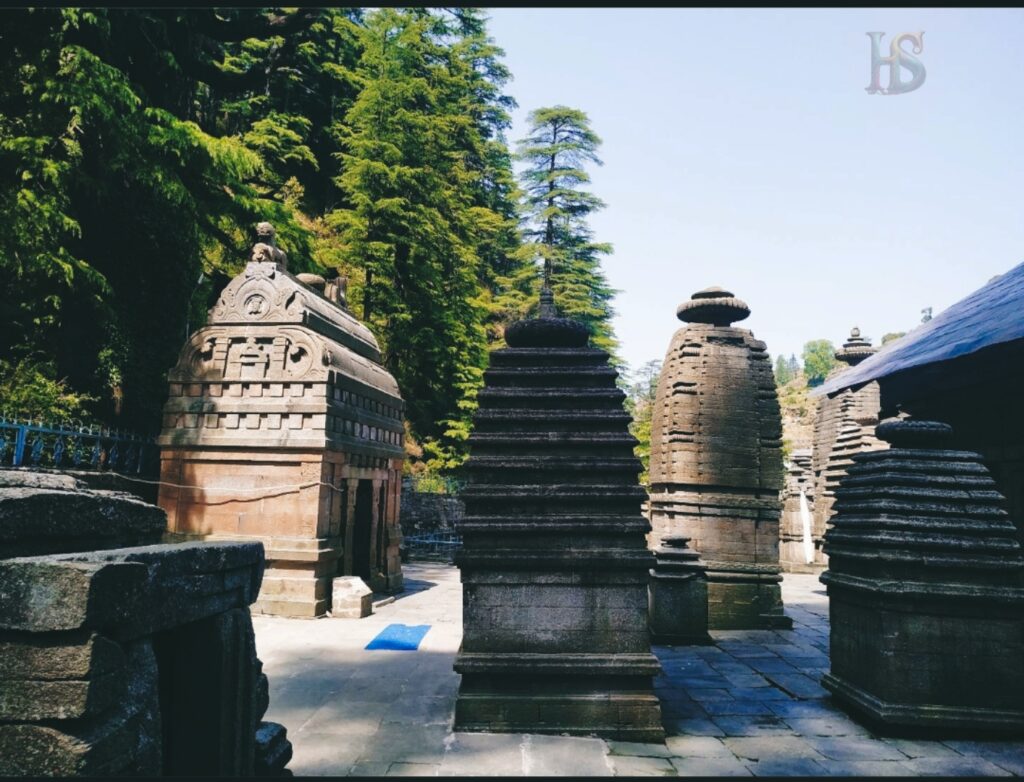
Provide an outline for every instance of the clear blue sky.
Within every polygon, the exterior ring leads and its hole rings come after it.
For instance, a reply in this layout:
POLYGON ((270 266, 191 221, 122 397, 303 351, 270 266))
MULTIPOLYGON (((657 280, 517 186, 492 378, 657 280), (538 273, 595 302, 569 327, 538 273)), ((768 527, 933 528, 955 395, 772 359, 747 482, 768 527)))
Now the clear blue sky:
POLYGON ((532 9, 490 9, 489 29, 514 77, 507 89, 519 103, 509 141, 523 137, 529 110, 562 103, 585 110, 602 139, 604 167, 593 169, 593 189, 609 206, 591 220, 597 238, 616 247, 603 266, 617 294, 615 329, 631 368, 662 356, 676 327, 675 306, 700 288, 721 284, 746 301, 754 313, 743 323, 776 354, 799 354, 805 341, 819 337, 841 342, 855 324, 877 344, 884 332, 912 329, 926 305, 937 313, 1024 259, 1024 11, 1014 9, 720 10, 680 9, 532 9), (870 31, 884 31, 883 55, 894 34, 924 31, 926 81, 918 90, 900 95, 870 95, 870 31))

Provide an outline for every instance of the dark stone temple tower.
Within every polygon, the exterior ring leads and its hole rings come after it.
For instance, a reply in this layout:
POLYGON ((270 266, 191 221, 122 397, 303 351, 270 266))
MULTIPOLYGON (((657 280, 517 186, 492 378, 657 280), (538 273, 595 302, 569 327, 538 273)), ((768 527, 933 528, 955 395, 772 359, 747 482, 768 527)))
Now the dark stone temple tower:
POLYGON ((792 621, 784 615, 780 589, 779 542, 780 492, 783 480, 781 418, 772 370, 765 345, 748 330, 731 325, 751 314, 746 304, 721 288, 708 288, 679 305, 676 316, 687 324, 674 334, 664 361, 653 410, 650 460, 652 544, 657 546, 667 535, 686 535, 706 566, 709 629, 789 628, 792 621))
POLYGON ((831 623, 830 655, 831 669, 822 682, 840 704, 888 732, 929 729, 948 735, 985 730, 1020 734, 1024 728, 1024 557, 1002 495, 978 453, 951 447, 953 428, 941 422, 889 419, 877 426, 877 436, 891 445, 889 449, 856 454, 837 490, 833 527, 824 534, 830 568, 820 577, 828 589, 831 623))
POLYGON ((464 638, 454 669, 462 675, 455 716, 455 730, 591 735, 639 741, 660 741, 664 735, 652 680, 661 667, 651 651, 647 619, 647 579, 654 560, 644 541, 650 525, 640 512, 644 493, 636 481, 642 466, 632 451, 636 441, 627 431, 629 419, 606 352, 588 346, 588 332, 581 323, 554 317, 549 290, 542 294, 541 318, 513 323, 506 331, 507 348, 493 351, 479 400, 464 493, 467 514, 460 526, 464 544, 457 560, 463 585, 464 638))

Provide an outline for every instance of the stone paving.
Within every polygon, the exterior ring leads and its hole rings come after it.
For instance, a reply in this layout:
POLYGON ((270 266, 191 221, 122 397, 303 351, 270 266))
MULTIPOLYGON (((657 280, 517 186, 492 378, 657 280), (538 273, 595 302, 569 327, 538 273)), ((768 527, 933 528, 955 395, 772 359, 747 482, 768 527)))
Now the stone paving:
POLYGON ((296 775, 427 776, 559 775, 572 776, 925 776, 1024 776, 1024 741, 927 741, 877 737, 834 706, 817 680, 828 667, 828 608, 823 586, 811 575, 786 575, 782 588, 787 614, 795 620, 792 631, 713 631, 716 646, 653 647, 665 670, 656 682, 668 738, 663 744, 641 744, 562 736, 452 733, 451 726, 459 678, 451 667, 461 639, 461 589, 457 570, 445 564, 404 564, 407 591, 366 618, 305 620, 254 616, 258 651, 270 680, 271 704, 266 719, 284 724, 295 749, 290 767, 296 775), (363 648, 388 624, 432 625, 417 651, 367 651, 363 648))

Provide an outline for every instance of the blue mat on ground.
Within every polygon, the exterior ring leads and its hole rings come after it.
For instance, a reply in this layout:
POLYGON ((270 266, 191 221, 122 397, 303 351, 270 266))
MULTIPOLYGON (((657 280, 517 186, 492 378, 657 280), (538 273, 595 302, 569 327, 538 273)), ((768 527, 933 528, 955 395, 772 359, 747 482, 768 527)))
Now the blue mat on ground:
POLYGON ((419 645, 431 626, 425 625, 408 626, 403 624, 391 624, 379 633, 364 649, 369 650, 417 650, 419 645))

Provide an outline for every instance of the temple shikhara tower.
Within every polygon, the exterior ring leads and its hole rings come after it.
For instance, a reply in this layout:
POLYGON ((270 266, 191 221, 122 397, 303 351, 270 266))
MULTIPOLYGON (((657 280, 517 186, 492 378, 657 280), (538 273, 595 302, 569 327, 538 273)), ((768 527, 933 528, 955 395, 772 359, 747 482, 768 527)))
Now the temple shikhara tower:
POLYGON ((588 346, 587 328, 575 321, 554 317, 549 290, 544 289, 540 318, 516 322, 505 331, 508 347, 492 352, 474 423, 464 500, 467 514, 459 526, 465 544, 457 559, 463 585, 463 644, 454 666, 462 676, 456 707, 455 730, 578 734, 639 741, 659 741, 664 738, 659 702, 651 687, 661 667, 650 649, 647 607, 648 570, 655 564, 644 537, 650 526, 640 511, 644 493, 637 480, 642 466, 632 451, 637 441, 628 432, 629 419, 608 353, 588 346))
MULTIPOLYGON (((856 388, 846 388, 836 395, 820 397, 816 410, 811 468, 813 483, 814 502, 812 532, 815 548, 815 564, 819 569, 825 565, 827 558, 822 552, 822 541, 832 513, 834 493, 854 454, 888 447, 873 434, 879 419, 879 386, 877 382, 871 382, 856 388)), ((880 349, 862 336, 857 327, 851 330, 849 338, 834 355, 839 364, 830 375, 830 380, 876 353, 880 349)))
POLYGON ((676 331, 665 357, 653 411, 650 467, 652 548, 669 535, 684 535, 700 556, 707 573, 709 629, 788 627, 791 621, 784 615, 780 591, 779 546, 780 492, 783 480, 780 408, 766 346, 748 330, 731 325, 751 314, 746 304, 721 288, 708 288, 680 305, 676 315, 688 325, 676 331))
POLYGON ((345 309, 341 283, 314 275, 289 274, 285 254, 275 246, 273 228, 263 222, 249 264, 226 287, 204 326, 189 338, 169 375, 170 393, 164 410, 159 505, 167 512, 169 531, 176 538, 258 539, 265 545, 267 568, 255 611, 292 616, 322 616, 331 604, 332 579, 355 574, 377 591, 401 591, 398 511, 403 445, 403 403, 393 377, 381 366, 381 354, 372 333, 345 309))

